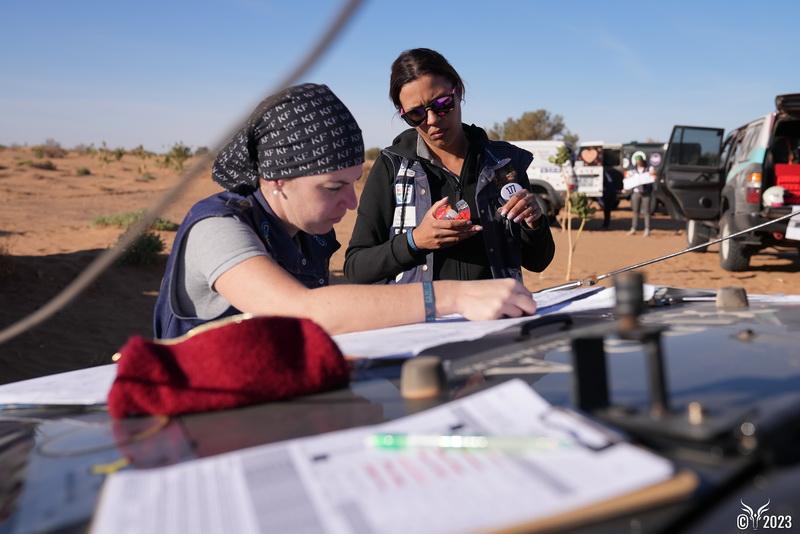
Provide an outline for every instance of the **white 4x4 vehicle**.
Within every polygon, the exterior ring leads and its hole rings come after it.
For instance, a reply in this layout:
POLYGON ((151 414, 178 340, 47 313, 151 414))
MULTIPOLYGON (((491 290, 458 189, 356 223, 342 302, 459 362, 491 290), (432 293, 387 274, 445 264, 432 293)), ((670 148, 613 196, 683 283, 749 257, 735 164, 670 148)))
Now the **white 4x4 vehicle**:
POLYGON ((565 203, 565 194, 567 190, 567 185, 564 174, 571 175, 571 170, 567 170, 572 163, 565 164, 566 169, 549 161, 558 154, 559 149, 566 146, 565 141, 537 140, 517 140, 510 143, 532 153, 534 158, 527 170, 527 174, 532 190, 537 196, 541 204, 542 210, 552 221, 565 203))
MULTIPOLYGON (((702 244, 717 234, 726 236, 787 214, 800 202, 800 155, 797 150, 800 137, 800 94, 776 96, 776 110, 735 129, 723 139, 724 130, 719 128, 679 126, 673 128, 663 170, 663 183, 677 213, 687 220, 687 239, 690 246, 702 244)), ((742 271, 748 269, 751 255, 768 246, 799 246, 800 242, 786 239, 787 222, 783 221, 720 243, 720 266, 728 271, 742 271)))
POLYGON ((542 206, 542 211, 552 219, 565 204, 565 198, 568 190, 567 181, 573 181, 577 192, 584 193, 588 197, 599 201, 603 195, 604 172, 618 173, 620 185, 622 180, 622 145, 617 144, 611 145, 601 141, 579 143, 574 164, 570 162, 560 166, 549 161, 558 153, 559 148, 566 146, 565 141, 535 140, 509 141, 509 143, 533 153, 534 159, 527 171, 532 190, 537 196, 542 206))

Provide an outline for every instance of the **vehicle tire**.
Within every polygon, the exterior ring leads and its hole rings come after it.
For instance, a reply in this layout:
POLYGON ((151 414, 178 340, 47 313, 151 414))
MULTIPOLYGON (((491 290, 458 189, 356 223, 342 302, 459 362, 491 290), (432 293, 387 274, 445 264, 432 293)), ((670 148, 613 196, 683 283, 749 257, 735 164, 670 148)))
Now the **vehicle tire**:
MULTIPOLYGON (((744 245, 734 239, 728 239, 720 243, 720 265, 724 270, 735 272, 748 270, 750 261, 750 257, 744 245)), ((722 214, 720 221, 720 237, 725 237, 734 233, 733 226, 733 214, 729 211, 722 214)))
MULTIPOLYGON (((687 220, 686 228, 687 244, 690 248, 707 242, 712 238, 712 233, 710 228, 695 220, 687 220)), ((702 253, 707 251, 709 247, 701 247, 692 252, 702 253)))
POLYGON ((539 205, 541 211, 550 221, 554 221, 557 215, 560 210, 556 208, 554 204, 546 194, 540 193, 535 193, 535 198, 539 205))

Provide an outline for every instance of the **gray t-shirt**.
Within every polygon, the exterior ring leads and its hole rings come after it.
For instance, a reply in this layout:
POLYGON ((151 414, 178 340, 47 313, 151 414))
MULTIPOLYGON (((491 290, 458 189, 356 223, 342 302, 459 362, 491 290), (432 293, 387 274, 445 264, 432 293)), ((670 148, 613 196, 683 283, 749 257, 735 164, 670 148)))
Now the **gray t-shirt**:
POLYGON ((230 305, 226 299, 214 290, 213 286, 219 276, 245 260, 255 256, 268 256, 266 249, 253 229, 233 217, 212 217, 201 220, 192 226, 185 238, 177 259, 176 294, 178 309, 181 314, 197 317, 203 319, 212 319, 223 313, 230 305))

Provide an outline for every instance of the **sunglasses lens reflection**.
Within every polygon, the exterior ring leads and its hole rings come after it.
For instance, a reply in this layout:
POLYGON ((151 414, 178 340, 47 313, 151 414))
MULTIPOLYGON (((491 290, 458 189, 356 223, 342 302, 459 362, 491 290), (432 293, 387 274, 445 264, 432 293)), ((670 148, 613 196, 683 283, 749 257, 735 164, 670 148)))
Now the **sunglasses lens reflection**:
POLYGON ((431 109, 436 112, 442 112, 440 111, 448 112, 453 109, 454 98, 453 95, 446 95, 446 96, 436 99, 429 105, 431 109))

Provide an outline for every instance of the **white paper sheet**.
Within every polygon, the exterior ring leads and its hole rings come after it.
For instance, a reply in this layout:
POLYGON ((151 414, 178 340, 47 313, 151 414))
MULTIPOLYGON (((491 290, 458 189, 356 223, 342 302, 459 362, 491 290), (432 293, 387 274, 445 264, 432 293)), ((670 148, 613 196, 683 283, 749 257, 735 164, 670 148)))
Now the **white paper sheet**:
POLYGON ((16 382, 0 386, 0 410, 3 405, 14 404, 18 405, 35 404, 62 405, 85 405, 104 404, 116 374, 116 364, 105 365, 50 375, 33 379, 16 382))
POLYGON ((333 336, 344 355, 368 358, 396 358, 413 357, 428 348, 445 343, 474 340, 549 313, 569 311, 561 305, 577 299, 589 299, 588 294, 602 293, 604 289, 599 287, 589 287, 543 293, 533 295, 537 303, 538 310, 536 315, 517 318, 488 321, 467 321, 455 316, 432 323, 423 323, 358 332, 333 336))
MULTIPOLYGON (((615 288, 609 287, 587 297, 570 303, 566 306, 559 310, 559 313, 573 313, 583 311, 588 311, 606 309, 610 309, 614 307, 616 303, 616 299, 615 288)), ((655 291, 659 286, 648 284, 644 284, 643 289, 643 300, 648 301, 653 298, 655 291)))
POLYGON ((540 435, 561 439, 579 435, 582 442, 597 446, 608 442, 605 434, 567 412, 554 409, 521 380, 513 380, 466 398, 388 423, 253 448, 159 469, 120 472, 107 478, 91 530, 95 534, 194 532, 268 532, 405 534, 410 532, 449 533, 494 529, 552 515, 636 490, 668 479, 674 470, 668 461, 624 442, 617 442, 598 452, 579 444, 569 448, 510 453, 498 451, 447 451, 435 449, 375 450, 365 444, 375 432, 398 432, 416 434, 540 435))

